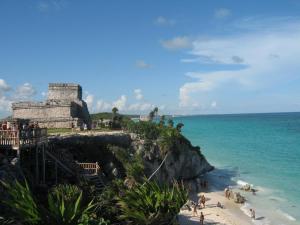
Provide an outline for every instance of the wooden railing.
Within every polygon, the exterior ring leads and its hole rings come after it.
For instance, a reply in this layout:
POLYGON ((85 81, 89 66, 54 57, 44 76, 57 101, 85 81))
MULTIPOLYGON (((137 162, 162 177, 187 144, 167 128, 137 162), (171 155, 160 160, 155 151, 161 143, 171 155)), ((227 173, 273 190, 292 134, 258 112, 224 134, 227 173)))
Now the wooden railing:
POLYGON ((18 148, 23 145, 35 145, 42 142, 46 142, 47 140, 47 129, 45 128, 33 128, 35 129, 19 130, 0 130, 0 147, 7 147, 18 148))
POLYGON ((19 137, 19 132, 17 131, 5 130, 1 130, 0 133, 0 146, 4 146, 19 147, 20 140, 19 137))
POLYGON ((100 167, 98 163, 99 162, 93 163, 78 163, 77 161, 78 166, 79 165, 83 170, 84 168, 85 174, 92 175, 98 175, 99 171, 100 171, 100 167))

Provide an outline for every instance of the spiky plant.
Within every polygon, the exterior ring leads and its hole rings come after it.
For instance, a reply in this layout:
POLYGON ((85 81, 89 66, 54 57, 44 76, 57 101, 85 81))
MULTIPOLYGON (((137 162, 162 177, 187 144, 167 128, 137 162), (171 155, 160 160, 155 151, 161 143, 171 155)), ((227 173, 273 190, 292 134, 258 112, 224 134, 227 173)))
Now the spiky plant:
POLYGON ((35 225, 33 224, 38 224, 41 219, 41 216, 36 203, 33 197, 27 182, 26 180, 23 186, 20 182, 16 181, 10 184, 1 181, 2 184, 5 188, 9 196, 9 198, 8 199, 3 201, 3 203, 10 207, 12 209, 13 209, 16 214, 15 215, 20 221, 26 224, 35 225))
POLYGON ((55 188, 54 188, 52 192, 48 194, 48 203, 49 207, 50 219, 52 221, 56 224, 70 225, 77 224, 78 221, 82 220, 82 218, 92 213, 92 209, 94 206, 92 201, 85 205, 83 203, 82 191, 78 187, 71 185, 61 185, 55 188))
POLYGON ((178 213, 183 204, 187 201, 187 192, 182 185, 180 185, 176 182, 170 187, 166 185, 160 186, 155 182, 148 182, 143 185, 138 185, 131 189, 126 191, 125 195, 120 197, 118 200, 118 204, 121 209, 120 219, 128 222, 128 224, 141 225, 139 224, 151 225, 158 224, 163 225, 167 225, 175 223, 175 217, 178 213))

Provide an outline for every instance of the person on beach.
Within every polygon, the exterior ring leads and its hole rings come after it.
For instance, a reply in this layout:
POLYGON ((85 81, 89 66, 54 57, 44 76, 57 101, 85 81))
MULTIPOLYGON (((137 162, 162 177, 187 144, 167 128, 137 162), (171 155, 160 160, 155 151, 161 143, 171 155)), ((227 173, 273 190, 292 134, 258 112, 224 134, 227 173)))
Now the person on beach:
POLYGON ((193 216, 198 216, 197 209, 197 205, 198 204, 194 203, 193 208, 193 216))
POLYGON ((200 225, 203 225, 204 223, 204 216, 202 212, 201 211, 200 220, 200 225))
POLYGON ((229 188, 225 188, 225 197, 228 199, 230 199, 230 192, 229 188))
POLYGON ((217 204, 217 207, 222 208, 224 207, 222 205, 219 201, 217 204))
POLYGON ((206 202, 205 197, 203 194, 201 197, 201 203, 203 206, 204 209, 205 207, 205 200, 206 202))
POLYGON ((253 219, 255 219, 255 210, 254 209, 250 209, 251 217, 253 219))

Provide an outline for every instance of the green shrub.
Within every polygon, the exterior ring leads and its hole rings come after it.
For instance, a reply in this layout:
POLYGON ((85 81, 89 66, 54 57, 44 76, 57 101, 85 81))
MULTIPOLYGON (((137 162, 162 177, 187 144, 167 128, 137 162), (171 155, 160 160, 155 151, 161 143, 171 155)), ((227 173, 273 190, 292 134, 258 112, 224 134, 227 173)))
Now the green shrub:
POLYGON ((121 215, 118 217, 122 220, 127 221, 127 224, 139 225, 143 224, 148 225, 156 225, 158 224, 163 225, 174 224, 176 215, 179 213, 181 207, 187 200, 187 192, 182 185, 177 184, 179 183, 174 183, 172 187, 169 187, 165 185, 161 186, 154 182, 148 182, 143 185, 140 184, 131 189, 127 190, 124 195, 119 198, 118 204, 121 209, 121 215))
POLYGON ((14 181, 16 182, 10 184, 8 183, 1 182, 3 186, 4 186, 9 196, 8 200, 3 201, 3 203, 10 207, 14 212, 15 214, 15 218, 25 224, 29 224, 31 225, 38 224, 41 220, 41 215, 38 207, 29 188, 28 184, 25 180, 25 184, 23 185, 17 181, 14 181))
POLYGON ((74 224, 79 221, 84 217, 92 213, 92 209, 94 206, 91 200, 87 205, 83 204, 82 192, 77 186, 69 185, 61 185, 53 189, 53 191, 48 194, 48 202, 51 221, 55 221, 58 224, 70 225, 74 224))

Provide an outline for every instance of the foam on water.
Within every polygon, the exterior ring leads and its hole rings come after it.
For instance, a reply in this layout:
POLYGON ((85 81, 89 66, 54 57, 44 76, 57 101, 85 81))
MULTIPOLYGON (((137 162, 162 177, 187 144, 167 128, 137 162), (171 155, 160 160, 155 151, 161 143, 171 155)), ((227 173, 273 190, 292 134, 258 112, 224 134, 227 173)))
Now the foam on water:
POLYGON ((253 185, 248 183, 248 182, 241 180, 237 180, 237 184, 241 187, 248 185, 250 185, 252 188, 253 185))
MULTIPOLYGON (((253 224, 258 225, 271 225, 271 223, 269 219, 261 215, 259 211, 256 210, 255 212, 256 214, 256 220, 252 219, 253 224)), ((248 216, 251 217, 250 209, 253 209, 252 205, 248 203, 245 203, 244 205, 239 208, 248 216)))
POLYGON ((283 210, 277 209, 277 212, 281 214, 289 220, 292 221, 296 221, 296 219, 292 216, 287 213, 282 211, 283 210))

